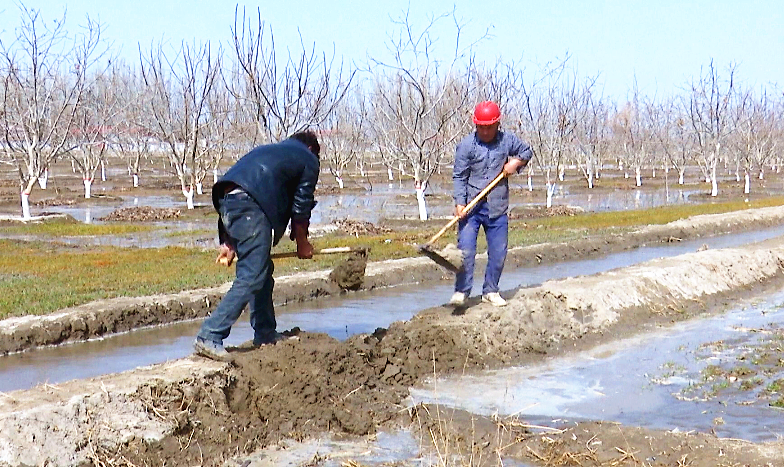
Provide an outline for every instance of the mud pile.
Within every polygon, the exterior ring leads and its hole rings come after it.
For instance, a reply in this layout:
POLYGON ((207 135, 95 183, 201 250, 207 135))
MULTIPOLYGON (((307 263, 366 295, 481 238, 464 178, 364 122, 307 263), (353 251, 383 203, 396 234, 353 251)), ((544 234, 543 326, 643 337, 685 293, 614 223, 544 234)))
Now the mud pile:
POLYGON ((99 219, 103 221, 118 221, 135 222, 158 221, 180 218, 181 212, 179 209, 171 208, 157 208, 146 206, 139 206, 137 207, 128 207, 115 210, 108 215, 99 219))

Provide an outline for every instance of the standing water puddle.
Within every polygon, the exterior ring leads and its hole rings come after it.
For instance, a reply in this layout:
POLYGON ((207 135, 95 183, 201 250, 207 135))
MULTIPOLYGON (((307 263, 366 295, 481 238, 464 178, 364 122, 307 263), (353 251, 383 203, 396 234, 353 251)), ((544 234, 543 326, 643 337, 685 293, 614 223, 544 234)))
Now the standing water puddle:
MULTIPOLYGON (((200 325, 199 320, 138 330, 91 341, 39 349, 0 357, 0 392, 29 388, 42 383, 54 384, 63 381, 86 378, 123 371, 185 357, 192 353, 192 341, 200 325)), ((308 302, 276 307, 278 329, 285 330, 297 326, 308 332, 324 332, 340 340, 359 333, 369 333, 380 327, 387 327, 393 322, 409 319, 424 309, 445 304, 453 292, 451 282, 416 284, 358 293, 340 297, 328 297, 308 302)), ((539 284, 547 280, 595 273, 634 264, 658 257, 673 256, 694 251, 705 243, 713 249, 741 245, 784 235, 784 226, 771 229, 637 249, 594 259, 558 263, 505 271, 500 284, 502 291, 539 284)), ((244 314, 226 341, 226 345, 236 345, 252 338, 252 331, 244 314)), ((481 278, 474 287, 481 287, 481 278)), ((483 268, 478 268, 478 273, 483 273, 483 268)))
MULTIPOLYGON (((534 419, 580 419, 613 421, 628 425, 667 430, 714 432, 720 437, 739 438, 757 442, 779 439, 784 430, 781 424, 782 410, 773 407, 736 379, 713 378, 706 384, 707 371, 734 363, 739 352, 756 346, 765 329, 784 325, 784 292, 777 292, 756 305, 735 308, 720 316, 680 323, 669 328, 600 346, 574 356, 551 359, 540 365, 512 368, 475 375, 440 379, 411 391, 411 404, 423 402, 445 405, 484 415, 515 416, 534 419), (705 348, 723 347, 725 352, 705 356, 705 348)), ((781 375, 771 374, 766 378, 760 373, 748 380, 761 390, 778 380, 781 375)))

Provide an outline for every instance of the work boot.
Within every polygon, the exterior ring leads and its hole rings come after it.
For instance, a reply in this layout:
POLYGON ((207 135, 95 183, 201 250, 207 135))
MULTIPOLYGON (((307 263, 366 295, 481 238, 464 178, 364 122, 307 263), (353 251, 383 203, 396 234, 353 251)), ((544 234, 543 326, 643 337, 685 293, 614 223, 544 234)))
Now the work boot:
POLYGON ((489 294, 484 294, 482 298, 482 302, 489 303, 494 306, 498 307, 502 307, 507 305, 507 301, 501 297, 499 293, 487 293, 489 294))
POLYGON ((197 337, 194 343, 194 350, 196 354, 217 361, 225 362, 230 360, 229 354, 225 349, 222 343, 217 343, 213 341, 204 339, 197 337))
POLYGON ((466 294, 462 292, 455 292, 452 296, 449 302, 450 305, 455 306, 464 306, 466 301, 466 294))

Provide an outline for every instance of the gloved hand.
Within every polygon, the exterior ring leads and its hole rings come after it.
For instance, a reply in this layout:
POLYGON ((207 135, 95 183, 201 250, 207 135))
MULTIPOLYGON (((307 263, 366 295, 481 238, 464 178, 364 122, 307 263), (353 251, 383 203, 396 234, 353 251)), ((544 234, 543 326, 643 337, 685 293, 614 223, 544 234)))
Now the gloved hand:
POLYGON ((312 258, 314 250, 308 239, 309 231, 308 233, 309 221, 307 220, 291 220, 291 238, 297 242, 297 256, 301 259, 308 259, 312 258))

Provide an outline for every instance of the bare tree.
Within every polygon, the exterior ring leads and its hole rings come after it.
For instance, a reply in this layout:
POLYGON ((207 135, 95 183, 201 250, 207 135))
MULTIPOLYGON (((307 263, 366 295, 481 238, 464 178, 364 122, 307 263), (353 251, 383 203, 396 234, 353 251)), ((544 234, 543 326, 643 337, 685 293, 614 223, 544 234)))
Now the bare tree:
POLYGON ((721 153, 721 148, 725 146, 728 135, 733 131, 736 118, 731 111, 732 100, 735 95, 735 85, 734 81, 736 66, 732 63, 728 69, 728 77, 724 80, 711 62, 707 69, 702 72, 700 78, 691 84, 691 92, 687 99, 688 115, 700 162, 706 169, 711 182, 711 196, 718 196, 718 183, 716 169, 721 153))
POLYGON ((585 89, 582 95, 582 101, 577 104, 585 109, 579 113, 585 116, 578 120, 575 140, 577 147, 575 154, 576 163, 587 183, 589 189, 594 188, 594 181, 602 164, 602 160, 607 154, 609 147, 610 135, 609 118, 610 108, 603 98, 594 92, 595 79, 588 79, 584 85, 585 89))
POLYGON ((179 51, 173 59, 168 58, 160 45, 152 47, 148 56, 141 55, 141 71, 145 85, 152 98, 151 109, 155 120, 153 133, 164 146, 169 161, 179 181, 188 209, 194 209, 194 191, 204 178, 212 165, 210 141, 206 136, 214 116, 210 114, 209 100, 219 77, 221 58, 221 52, 214 53, 209 43, 196 47, 183 43, 179 51))
POLYGON ((128 175, 132 177, 132 187, 139 187, 141 171, 144 165, 150 158, 154 141, 153 132, 155 127, 152 112, 152 94, 147 91, 141 77, 126 66, 114 65, 112 70, 115 84, 119 89, 118 96, 121 102, 119 106, 120 112, 111 132, 111 153, 125 162, 128 171, 128 175))
POLYGON ((547 65, 538 77, 522 89, 522 105, 525 110, 520 124, 530 136, 530 143, 539 165, 545 176, 547 192, 546 203, 547 207, 551 207, 554 193, 557 185, 556 176, 562 179, 567 156, 575 144, 577 125, 584 117, 585 107, 581 105, 587 88, 579 85, 576 71, 565 68, 568 58, 553 66, 547 65))
POLYGON ((36 181, 45 174, 55 160, 67 154, 77 146, 72 137, 78 109, 82 103, 90 70, 103 54, 101 50, 101 26, 88 18, 80 34, 70 37, 64 27, 65 15, 53 22, 45 22, 39 11, 20 5, 21 24, 15 31, 15 39, 10 42, 0 41, 0 59, 2 63, 2 129, 3 149, 7 158, 14 163, 19 177, 21 192, 22 218, 30 219, 29 197, 36 181))
POLYGON ((488 36, 488 33, 466 45, 461 36, 464 26, 456 17, 454 11, 431 18, 421 31, 416 31, 407 11, 392 22, 398 29, 389 37, 388 48, 392 58, 388 61, 370 58, 370 69, 375 81, 373 89, 373 131, 378 150, 389 167, 401 171, 410 170, 413 177, 420 218, 424 221, 428 216, 424 195, 428 181, 453 152, 456 139, 467 131, 470 121, 467 117, 473 96, 471 74, 474 45, 488 36), (454 25, 453 43, 451 56, 442 62, 436 58, 434 30, 437 24, 450 18, 454 25))
POLYGON ((687 119, 682 110, 672 98, 661 102, 650 101, 646 103, 646 113, 650 120, 650 126, 654 141, 658 144, 656 148, 665 155, 665 170, 667 174, 671 165, 678 173, 678 184, 683 186, 686 169, 689 163, 693 161, 694 148, 690 130, 687 124, 687 119))
POLYGON ((300 36, 301 51, 297 56, 290 53, 283 66, 277 58, 273 32, 261 19, 261 11, 257 11, 256 21, 245 17, 244 9, 241 15, 235 10, 235 22, 232 30, 234 51, 237 62, 236 75, 227 81, 232 94, 242 108, 244 114, 252 118, 256 125, 256 131, 253 137, 254 143, 265 143, 278 141, 295 132, 306 128, 319 126, 329 116, 348 90, 356 70, 344 70, 344 65, 335 63, 335 54, 329 60, 324 52, 320 55, 315 52, 315 45, 307 50, 300 36))
MULTIPOLYGON (((123 103, 119 94, 122 90, 114 73, 99 74, 93 81, 91 86, 85 91, 81 104, 77 109, 74 127, 74 137, 77 147, 68 153, 73 165, 82 177, 84 188, 84 197, 89 199, 91 195, 91 189, 98 167, 105 171, 105 159, 115 126, 118 122, 123 103)), ((102 173, 102 179, 105 179, 105 173, 102 173)))
POLYGON ((774 156, 779 142, 776 137, 777 131, 780 126, 780 115, 777 115, 774 104, 767 92, 763 92, 758 99, 751 91, 739 92, 738 106, 734 109, 738 112, 737 120, 737 131, 729 138, 735 152, 737 165, 743 167, 744 177, 744 194, 750 193, 751 177, 752 172, 756 171, 759 179, 764 179, 764 168, 774 156))
POLYGON ((320 135, 325 149, 321 158, 326 164, 330 172, 335 178, 340 189, 344 188, 343 176, 346 169, 351 163, 363 158, 370 145, 368 137, 368 105, 365 99, 365 95, 359 87, 355 86, 350 94, 338 104, 331 116, 323 123, 320 135))
POLYGON ((650 120, 646 116, 646 107, 635 84, 632 97, 614 116, 612 125, 614 138, 621 150, 619 156, 623 161, 626 168, 633 168, 635 173, 635 185, 638 187, 642 185, 642 167, 652 161, 653 137, 649 125, 650 120))

